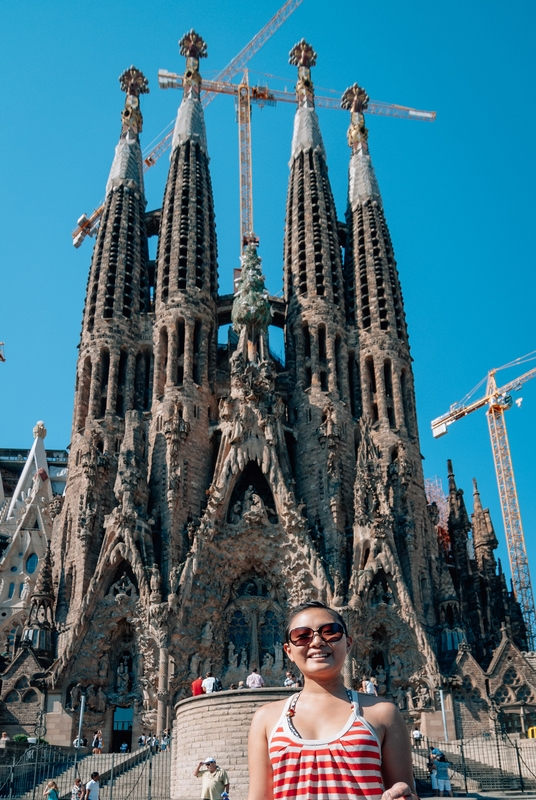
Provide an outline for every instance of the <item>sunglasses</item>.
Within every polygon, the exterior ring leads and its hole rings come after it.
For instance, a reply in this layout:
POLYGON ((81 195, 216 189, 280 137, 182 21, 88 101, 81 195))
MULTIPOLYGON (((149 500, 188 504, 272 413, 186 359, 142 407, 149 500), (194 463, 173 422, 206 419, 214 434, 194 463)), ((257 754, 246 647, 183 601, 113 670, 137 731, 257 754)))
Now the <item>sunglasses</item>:
POLYGON ((326 642, 332 642, 339 641, 345 632, 343 626, 338 622, 322 624, 318 629, 313 629, 309 627, 300 627, 292 629, 289 634, 289 641, 296 646, 304 646, 311 643, 317 633, 321 639, 326 642))

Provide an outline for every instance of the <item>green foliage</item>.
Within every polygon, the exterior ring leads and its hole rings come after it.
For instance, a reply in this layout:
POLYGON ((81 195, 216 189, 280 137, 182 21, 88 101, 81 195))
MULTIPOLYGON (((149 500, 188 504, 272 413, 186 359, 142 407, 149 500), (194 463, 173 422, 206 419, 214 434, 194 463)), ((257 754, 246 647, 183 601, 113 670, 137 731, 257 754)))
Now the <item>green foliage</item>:
POLYGON ((232 313, 233 328, 238 331, 245 326, 256 327, 265 332, 271 320, 271 310, 261 268, 261 260, 257 253, 255 245, 248 245, 245 249, 244 254, 241 259, 242 265, 241 274, 233 304, 232 313))
POLYGON ((28 734, 18 734, 14 735, 13 740, 15 742, 26 742, 28 738, 28 734))

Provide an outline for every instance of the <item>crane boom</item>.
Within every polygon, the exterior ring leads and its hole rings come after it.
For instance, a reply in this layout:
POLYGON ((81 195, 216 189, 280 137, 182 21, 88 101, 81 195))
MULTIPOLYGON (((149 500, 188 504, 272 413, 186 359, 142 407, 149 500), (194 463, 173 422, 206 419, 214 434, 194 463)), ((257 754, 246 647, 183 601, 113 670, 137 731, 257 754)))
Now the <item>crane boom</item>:
MULTIPOLYGON (((536 367, 498 388, 496 382, 496 368, 488 373, 485 396, 469 404, 454 404, 448 412, 432 421, 431 425, 434 438, 447 434, 449 425, 474 411, 487 405, 487 418, 505 532, 514 593, 522 612, 526 627, 529 648, 533 650, 536 644, 536 613, 528 560, 513 468, 504 415, 513 403, 509 392, 520 389, 526 382, 536 377, 536 367)), ((513 363, 523 363, 536 357, 533 352, 513 363)))
MULTIPOLYGON (((304 0, 287 0, 284 4, 264 26, 216 77, 215 81, 224 80, 229 80, 237 74, 260 49, 304 0)), ((72 232, 73 245, 78 249, 87 235, 93 236, 97 233, 104 207, 103 201, 89 218, 84 213, 78 220, 76 229, 72 232)), ((171 145, 173 129, 156 144, 144 158, 144 172, 156 164, 157 160, 164 154, 171 145)), ((203 107, 207 107, 216 94, 206 91, 201 96, 203 107)))

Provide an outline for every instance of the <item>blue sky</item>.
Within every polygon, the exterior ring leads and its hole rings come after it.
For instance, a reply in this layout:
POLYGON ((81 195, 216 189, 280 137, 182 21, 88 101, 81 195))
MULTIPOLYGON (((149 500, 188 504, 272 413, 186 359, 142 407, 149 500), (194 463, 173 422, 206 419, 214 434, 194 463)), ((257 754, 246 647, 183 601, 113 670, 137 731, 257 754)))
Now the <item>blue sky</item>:
MULTIPOLYGON (((440 475, 446 486, 446 458, 452 457, 458 482, 470 497, 472 476, 478 477, 483 503, 489 506, 501 541, 504 535, 484 411, 453 425, 448 436, 434 442, 428 423, 467 393, 488 371, 536 348, 533 245, 535 164, 534 46, 536 5, 532 2, 484 0, 438 3, 422 0, 367 2, 305 0, 251 62, 251 81, 292 90, 296 70, 287 63, 289 48, 303 36, 313 44, 319 56, 313 75, 316 86, 341 91, 357 80, 374 99, 438 111, 433 124, 369 116, 370 144, 398 262, 412 346, 425 475, 440 475)), ((119 130, 123 97, 116 78, 133 63, 149 78, 151 93, 141 99, 145 123, 141 144, 146 147, 174 117, 181 94, 157 89, 157 69, 183 70, 176 41, 193 26, 207 40, 209 56, 201 65, 207 79, 222 69, 278 8, 279 2, 207 0, 198 3, 97 0, 87 6, 61 0, 46 4, 32 0, 16 3, 1 2, 0 65, 3 79, 0 136, 2 146, 0 340, 4 340, 7 362, 0 365, 0 447, 30 447, 34 422, 42 418, 48 427, 47 447, 64 447, 69 443, 76 355, 92 241, 75 250, 69 237, 81 212, 90 213, 101 201, 119 130)), ((253 111, 253 145, 255 224, 268 286, 273 294, 282 289, 282 243, 293 107, 281 105, 253 111)), ((239 262, 237 129, 232 98, 219 96, 206 111, 217 221, 221 291, 230 291, 233 269, 239 262)), ((522 389, 523 405, 508 412, 507 421, 529 554, 536 580, 536 499, 534 481, 536 379, 522 389)), ((320 109, 319 114, 339 218, 344 218, 348 159, 346 112, 320 109)), ((166 155, 146 177, 148 209, 160 207, 168 163, 166 155)))

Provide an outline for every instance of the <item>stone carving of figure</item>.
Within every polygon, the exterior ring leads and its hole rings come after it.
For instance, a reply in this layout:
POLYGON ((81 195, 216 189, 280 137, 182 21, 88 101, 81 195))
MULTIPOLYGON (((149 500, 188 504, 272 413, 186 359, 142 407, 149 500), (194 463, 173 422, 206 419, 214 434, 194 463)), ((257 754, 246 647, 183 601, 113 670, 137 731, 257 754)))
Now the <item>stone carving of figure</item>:
POLYGON ((211 621, 209 619, 205 625, 202 631, 201 636, 201 643, 206 646, 212 645, 213 639, 213 626, 211 621))
POLYGON ((95 711, 97 708, 97 700, 95 688, 94 686, 90 685, 87 689, 86 693, 87 697, 87 707, 91 710, 95 711))
POLYGON ((82 686, 78 683, 72 688, 70 693, 71 709, 76 710, 79 708, 82 691, 82 686))
POLYGON ((254 486, 250 485, 246 491, 244 495, 243 504, 243 511, 249 511, 252 505, 252 499, 255 494, 254 486))
POLYGON ((274 646, 275 657, 274 666, 275 670, 281 670, 283 667, 283 647, 280 641, 277 641, 274 646))
POLYGON ((271 671, 274 661, 273 657, 270 653, 266 653, 264 656, 262 664, 262 670, 265 671, 271 671))
POLYGON ((408 687, 406 693, 407 707, 409 711, 414 710, 415 706, 413 693, 411 687, 408 687))
POLYGON ((429 703, 430 697, 428 689, 425 685, 421 685, 418 689, 417 700, 417 707, 420 709, 427 707, 429 703))
POLYGON ((98 676, 102 678, 106 677, 108 673, 108 665, 106 656, 104 654, 99 661, 98 668, 98 676))
POLYGON ((96 698, 96 710, 100 713, 104 713, 106 709, 106 699, 107 701, 106 695, 101 687, 99 686, 97 691, 96 698))
POLYGON ((247 671, 248 667, 247 652, 244 646, 241 650, 240 655, 240 667, 241 669, 245 669, 247 671))
POLYGON ((396 704, 400 710, 404 710, 406 707, 406 695, 404 691, 401 687, 398 687, 394 694, 394 699, 396 704))
POLYGON ((143 707, 145 711, 149 711, 152 707, 153 703, 152 703, 155 693, 153 688, 151 684, 147 679, 143 679, 141 683, 142 687, 143 703, 143 707))
POLYGON ((398 654, 394 654, 392 658, 391 665, 391 673, 393 676, 401 674, 402 670, 402 663, 400 658, 398 654))
POLYGON ((235 651, 235 647, 233 642, 229 642, 228 649, 228 660, 229 668, 236 668, 238 660, 238 655, 235 651))
POLYGON ((151 593, 156 594, 160 594, 161 582, 161 576, 158 568, 155 563, 150 570, 150 583, 151 593))
POLYGON ((236 501, 233 505, 230 512, 229 517, 231 524, 237 524, 240 522, 242 514, 242 505, 240 501, 236 501))
POLYGON ((116 672, 117 676, 117 687, 118 693, 124 693, 128 692, 129 684, 129 677, 128 670, 126 664, 122 661, 119 665, 116 672))
POLYGON ((380 666, 376 670, 376 676, 379 684, 386 684, 387 674, 384 668, 380 666))

